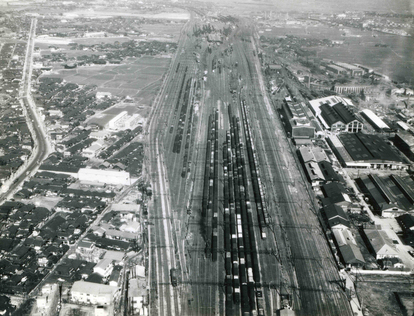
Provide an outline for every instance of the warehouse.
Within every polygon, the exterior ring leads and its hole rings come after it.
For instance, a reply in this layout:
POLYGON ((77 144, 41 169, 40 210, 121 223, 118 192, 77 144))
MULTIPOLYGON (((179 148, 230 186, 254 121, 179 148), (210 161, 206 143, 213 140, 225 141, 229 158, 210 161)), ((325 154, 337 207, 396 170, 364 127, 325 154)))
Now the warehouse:
POLYGON ((331 64, 327 65, 326 64, 326 68, 327 70, 336 74, 347 74, 349 72, 348 70, 338 66, 331 64))
POLYGON ((282 107, 281 112, 285 128, 297 145, 298 144, 302 144, 311 143, 311 140, 315 138, 315 128, 312 123, 310 119, 314 117, 311 111, 307 107, 305 103, 298 103, 294 104, 289 98, 285 98, 284 102, 282 103, 282 107))
POLYGON ((391 169, 393 170, 408 169, 410 165, 409 161, 401 156, 383 139, 376 135, 357 133, 345 133, 347 134, 333 135, 329 135, 327 141, 333 151, 343 166, 351 168, 374 169, 391 169))
POLYGON ((394 175, 381 177, 371 173, 370 175, 361 177, 355 180, 363 194, 365 194, 376 213, 384 217, 395 217, 405 213, 414 209, 414 181, 409 176, 403 177, 399 177, 398 175, 394 175))
POLYGON ((364 72, 363 69, 360 68, 354 65, 346 63, 340 62, 334 62, 335 65, 345 69, 349 72, 350 75, 354 77, 357 76, 362 76, 364 72))
POLYGON ((340 102, 333 105, 333 106, 326 104, 326 103, 320 106, 321 114, 319 118, 326 129, 330 129, 332 133, 333 132, 343 132, 356 133, 362 131, 363 127, 363 123, 358 120, 355 116, 344 104, 340 102))
POLYGON ((369 124, 373 126, 375 129, 379 131, 386 130, 390 129, 388 125, 372 111, 368 109, 365 109, 360 112, 363 117, 367 120, 369 124))
POLYGON ((406 155, 409 159, 414 160, 414 136, 411 132, 407 131, 401 131, 397 133, 396 132, 394 139, 394 143, 397 148, 406 155))
POLYGON ((332 231, 335 238, 335 243, 340 255, 341 260, 346 266, 351 267, 356 267, 360 268, 366 263, 361 252, 352 233, 347 227, 343 229, 333 229, 332 231))
POLYGON ((320 116, 321 114, 321 108, 320 110, 321 105, 326 104, 332 106, 338 103, 342 103, 347 106, 353 106, 353 104, 351 100, 350 99, 336 96, 331 96, 327 97, 311 100, 309 102, 312 111, 316 117, 320 116))
POLYGON ((334 170, 325 152, 322 148, 315 146, 303 146, 299 148, 300 156, 309 181, 311 182, 313 186, 318 186, 324 183, 331 181, 339 181, 344 180, 334 170))
POLYGON ((388 236, 386 232, 382 230, 370 229, 365 229, 361 231, 361 235, 368 248, 370 252, 374 254, 377 260, 387 258, 394 258, 399 257, 398 251, 396 249, 392 241, 388 236))
POLYGON ((96 169, 80 168, 78 174, 79 180, 82 181, 94 182, 110 184, 117 185, 130 185, 131 183, 130 175, 128 172, 112 170, 104 170, 96 169))

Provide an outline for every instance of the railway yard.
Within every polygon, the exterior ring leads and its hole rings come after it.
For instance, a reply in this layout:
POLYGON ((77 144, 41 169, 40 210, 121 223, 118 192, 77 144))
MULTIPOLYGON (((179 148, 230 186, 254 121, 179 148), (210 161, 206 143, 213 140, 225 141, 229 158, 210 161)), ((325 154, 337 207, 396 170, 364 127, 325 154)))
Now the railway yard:
POLYGON ((201 19, 193 16, 182 29, 177 51, 154 105, 147 131, 148 136, 146 167, 151 176, 154 193, 148 223, 149 241, 150 315, 274 315, 279 309, 293 310, 296 315, 351 315, 351 310, 348 297, 343 289, 336 264, 320 224, 314 198, 300 169, 292 145, 286 135, 274 105, 267 98, 256 48, 257 35, 252 26, 238 19, 226 24, 221 31, 226 41, 203 41, 208 31, 201 19))

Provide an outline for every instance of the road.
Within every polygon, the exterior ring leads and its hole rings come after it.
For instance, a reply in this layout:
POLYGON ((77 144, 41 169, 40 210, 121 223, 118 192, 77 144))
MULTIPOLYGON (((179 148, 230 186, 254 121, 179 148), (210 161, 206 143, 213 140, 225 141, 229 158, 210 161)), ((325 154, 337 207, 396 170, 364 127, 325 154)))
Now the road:
POLYGON ((49 142, 44 123, 37 112, 36 106, 31 95, 31 84, 32 68, 33 54, 35 39, 37 20, 35 17, 31 22, 31 26, 28 40, 22 81, 20 89, 20 100, 23 111, 26 117, 27 123, 32 135, 34 146, 32 153, 28 160, 15 174, 10 180, 8 190, 0 195, 0 203, 9 198, 19 187, 23 183, 27 176, 37 169, 39 165, 43 162, 52 151, 52 147, 49 142))

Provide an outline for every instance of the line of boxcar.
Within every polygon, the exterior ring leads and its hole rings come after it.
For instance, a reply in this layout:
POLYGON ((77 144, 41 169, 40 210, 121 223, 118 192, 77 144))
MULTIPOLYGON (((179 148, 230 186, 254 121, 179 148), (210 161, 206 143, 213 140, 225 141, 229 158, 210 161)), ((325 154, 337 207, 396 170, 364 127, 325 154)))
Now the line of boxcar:
POLYGON ((243 99, 241 102, 241 107, 245 133, 246 145, 251 176, 254 196, 255 201, 257 210, 257 214, 262 238, 266 238, 265 228, 269 222, 269 219, 265 201, 264 190, 260 178, 260 173, 258 167, 258 160, 254 148, 254 143, 251 136, 251 131, 249 121, 247 115, 246 103, 243 99))
POLYGON ((255 287, 260 284, 260 279, 256 243, 254 235, 252 210, 250 202, 248 186, 248 179, 246 169, 244 153, 244 148, 240 136, 240 123, 238 118, 232 114, 231 106, 227 110, 230 120, 230 130, 226 134, 226 141, 223 146, 224 194, 224 236, 226 279, 226 308, 231 308, 232 303, 241 303, 241 309, 244 314, 252 314, 256 309, 255 287), (233 293, 233 298, 230 297, 230 293, 233 293))
POLYGON ((195 79, 194 82, 192 89, 192 95, 193 95, 192 99, 190 103, 190 107, 187 127, 185 135, 186 137, 185 141, 184 150, 183 163, 181 176, 184 178, 186 177, 188 172, 190 172, 191 157, 190 152, 191 154, 190 147, 191 147, 192 133, 194 122, 193 124, 194 102, 194 96, 197 86, 197 82, 195 79))

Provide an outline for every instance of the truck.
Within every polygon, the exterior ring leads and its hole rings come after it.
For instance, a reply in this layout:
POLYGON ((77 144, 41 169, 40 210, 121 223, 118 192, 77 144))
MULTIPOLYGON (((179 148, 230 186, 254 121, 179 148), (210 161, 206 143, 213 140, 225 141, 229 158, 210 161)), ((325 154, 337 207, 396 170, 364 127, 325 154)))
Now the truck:
POLYGON ((176 287, 178 284, 178 273, 177 269, 173 268, 170 269, 170 274, 171 282, 172 286, 176 287))

